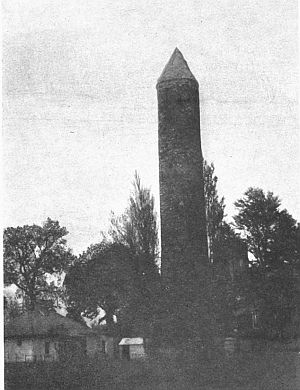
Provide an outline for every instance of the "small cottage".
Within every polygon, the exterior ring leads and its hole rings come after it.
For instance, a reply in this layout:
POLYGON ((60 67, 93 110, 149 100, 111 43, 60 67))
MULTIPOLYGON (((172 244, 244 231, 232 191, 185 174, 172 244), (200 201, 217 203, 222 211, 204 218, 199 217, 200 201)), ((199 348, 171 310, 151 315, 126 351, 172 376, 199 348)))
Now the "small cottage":
POLYGON ((5 341, 4 347, 5 355, 5 362, 12 362, 53 361, 62 360, 76 356, 93 355, 101 351, 101 341, 97 335, 89 328, 85 325, 63 316, 53 311, 49 312, 44 312, 40 310, 36 310, 26 312, 5 325, 4 333, 5 341))
POLYGON ((145 358, 146 356, 143 338, 139 337, 140 338, 124 338, 120 341, 119 346, 119 350, 121 360, 122 359, 128 359, 126 360, 145 358))

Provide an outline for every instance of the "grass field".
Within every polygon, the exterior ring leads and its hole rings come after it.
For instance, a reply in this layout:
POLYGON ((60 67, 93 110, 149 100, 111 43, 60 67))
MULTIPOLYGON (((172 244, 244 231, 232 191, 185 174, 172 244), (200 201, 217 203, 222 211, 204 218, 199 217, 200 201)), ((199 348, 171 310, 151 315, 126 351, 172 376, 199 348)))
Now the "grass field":
POLYGON ((240 354, 232 358, 227 359, 223 356, 215 357, 209 360, 191 353, 184 352, 171 359, 154 354, 144 361, 135 361, 129 362, 99 358, 60 363, 28 365, 24 364, 10 364, 5 367, 5 376, 6 390, 97 390, 184 390, 290 390, 300 390, 300 354, 295 352, 261 352, 240 354))

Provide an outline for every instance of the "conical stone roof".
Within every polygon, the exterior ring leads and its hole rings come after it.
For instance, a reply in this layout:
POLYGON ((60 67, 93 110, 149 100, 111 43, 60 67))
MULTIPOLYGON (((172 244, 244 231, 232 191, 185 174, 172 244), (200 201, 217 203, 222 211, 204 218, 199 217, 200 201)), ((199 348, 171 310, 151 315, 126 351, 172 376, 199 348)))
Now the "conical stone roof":
POLYGON ((197 82, 197 81, 192 73, 189 68, 187 63, 182 54, 179 50, 180 49, 176 48, 173 53, 170 59, 166 65, 162 73, 157 82, 157 84, 158 84, 165 81, 176 80, 188 79, 197 82))

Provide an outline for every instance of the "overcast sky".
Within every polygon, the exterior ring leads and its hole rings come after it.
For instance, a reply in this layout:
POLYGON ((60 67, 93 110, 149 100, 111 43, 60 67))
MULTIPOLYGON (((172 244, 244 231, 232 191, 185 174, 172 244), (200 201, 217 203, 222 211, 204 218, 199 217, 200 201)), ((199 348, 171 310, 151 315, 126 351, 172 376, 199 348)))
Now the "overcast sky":
POLYGON ((151 187, 159 208, 156 81, 176 46, 181 50, 199 83, 202 145, 205 159, 214 163, 219 181, 219 194, 225 196, 228 217, 234 214, 233 202, 239 198, 250 185, 272 191, 282 199, 282 206, 300 221, 299 189, 300 185, 299 128, 297 112, 297 71, 297 0, 237 0, 233 1, 199 0, 174 1, 110 0, 3 0, 4 35, 3 62, 4 145, 5 227, 43 222, 48 216, 58 221, 69 230, 68 243, 76 254, 100 240, 100 232, 107 228, 111 209, 120 214, 126 206, 135 169, 139 172, 145 185, 151 187))

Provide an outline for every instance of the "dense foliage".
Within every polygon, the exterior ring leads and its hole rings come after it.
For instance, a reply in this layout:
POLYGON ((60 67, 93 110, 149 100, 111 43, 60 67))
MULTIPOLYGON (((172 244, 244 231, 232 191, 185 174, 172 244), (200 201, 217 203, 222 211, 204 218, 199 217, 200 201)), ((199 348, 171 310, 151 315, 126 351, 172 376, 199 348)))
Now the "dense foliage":
POLYGON ((208 164, 205 160, 204 165, 204 188, 206 205, 207 227, 211 276, 211 283, 208 287, 211 291, 212 314, 215 318, 218 325, 219 332, 224 335, 229 335, 236 326, 235 310, 237 297, 241 294, 241 287, 247 278, 247 265, 248 261, 247 254, 247 247, 240 237, 234 230, 225 220, 225 201, 223 197, 219 198, 217 187, 218 178, 215 174, 215 169, 213 164, 208 164))
POLYGON ((64 284, 66 288, 68 311, 74 319, 80 319, 82 315, 88 318, 93 319, 99 316, 99 308, 103 309, 105 313, 104 317, 99 318, 99 322, 106 320, 107 325, 112 326, 114 323, 114 316, 118 316, 119 312, 125 309, 130 301, 133 294, 133 284, 134 276, 133 259, 129 250, 124 245, 116 243, 103 243, 91 246, 84 252, 70 269, 65 278, 64 284))
POLYGON ((209 166, 209 164, 204 160, 203 172, 204 176, 204 191, 206 208, 207 228, 208 243, 210 263, 214 261, 214 255, 215 243, 217 238, 220 234, 220 230, 224 221, 224 208, 225 210, 224 197, 219 199, 217 188, 218 177, 215 174, 215 168, 212 162, 209 166))
POLYGON ((272 192, 264 193, 262 189, 256 188, 249 188, 246 192, 244 197, 235 202, 238 213, 234 218, 236 226, 243 234, 247 243, 249 250, 253 255, 256 263, 261 267, 267 267, 276 268, 281 266, 285 263, 291 264, 299 262, 299 248, 297 248, 297 227, 296 222, 286 210, 280 210, 280 201, 278 197, 274 196, 272 192))
POLYGON ((280 210, 280 200, 270 192, 266 194, 260 188, 249 188, 243 197, 235 203, 238 213, 234 218, 237 227, 241 232, 248 247, 253 256, 250 278, 247 294, 252 306, 259 314, 259 327, 264 334, 273 337, 284 337, 284 331, 290 324, 299 304, 299 269, 300 261, 299 238, 299 227, 296 222, 286 210, 280 210))
MULTIPOLYGON (((300 260, 300 232, 299 225, 286 210, 281 210, 279 198, 258 188, 249 188, 241 199, 236 202, 237 213, 234 218, 235 226, 228 224, 224 218, 224 198, 219 198, 217 188, 218 179, 213 166, 204 162, 204 177, 208 239, 209 243, 209 265, 203 268, 202 281, 196 290, 188 281, 182 290, 182 298, 179 303, 178 295, 166 294, 161 284, 158 259, 158 235, 157 218, 154 208, 154 199, 149 189, 142 186, 140 177, 136 173, 128 207, 120 217, 112 216, 110 229, 102 242, 91 246, 76 259, 66 245, 67 230, 56 221, 49 219, 41 226, 35 225, 4 229, 4 279, 6 285, 15 284, 24 297, 23 309, 33 308, 40 302, 56 305, 64 297, 69 316, 81 321, 84 316, 91 319, 97 318, 100 324, 105 320, 108 328, 115 328, 116 317, 125 335, 155 336, 161 340, 165 337, 175 340, 190 338, 210 339, 218 332, 224 335, 230 334, 238 325, 240 314, 247 314, 248 327, 252 327, 251 316, 254 311, 258 316, 259 329, 266 335, 274 337, 283 337, 285 329, 289 326, 300 302, 299 282, 300 260), (66 274, 63 288, 59 279, 66 274), (249 268, 248 250, 252 256, 249 268), (100 308, 105 315, 99 318, 100 308), (197 291, 196 297, 190 297, 197 291)), ((19 310, 15 302, 6 302, 6 307, 13 317, 19 310)))
POLYGON ((157 218, 154 206, 154 198, 151 194, 150 189, 143 187, 139 176, 136 171, 134 178, 133 187, 133 191, 129 199, 129 205, 123 214, 118 217, 113 214, 111 220, 111 224, 108 235, 109 240, 123 244, 129 248, 135 259, 135 267, 136 273, 146 280, 154 278, 158 275, 158 266, 157 262, 158 252, 158 237, 157 218))
POLYGON ((120 217, 112 216, 110 229, 103 242, 89 247, 87 251, 82 254, 66 276, 65 283, 68 300, 68 312, 75 318, 80 318, 81 314, 90 318, 97 318, 100 308, 105 311, 105 315, 98 322, 105 320, 108 327, 112 328, 114 324, 114 315, 128 334, 149 334, 153 328, 160 290, 160 277, 157 261, 158 251, 157 222, 154 207, 154 199, 149 189, 143 187, 140 179, 136 172, 132 193, 129 200, 129 206, 120 217))
POLYGON ((74 257, 66 246, 66 241, 64 237, 68 234, 66 228, 60 226, 58 221, 54 221, 49 218, 42 226, 34 225, 26 225, 22 227, 10 227, 5 229, 3 241, 4 253, 4 281, 6 285, 13 284, 17 286, 23 293, 26 301, 29 307, 34 308, 37 302, 43 300, 54 302, 58 300, 61 291, 58 286, 59 280, 63 273, 71 263, 74 257), (51 280, 51 276, 56 278, 51 280))

